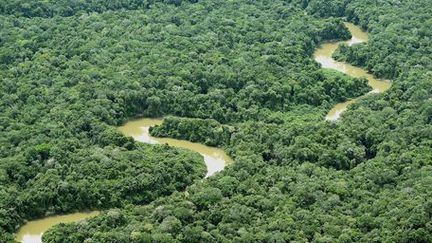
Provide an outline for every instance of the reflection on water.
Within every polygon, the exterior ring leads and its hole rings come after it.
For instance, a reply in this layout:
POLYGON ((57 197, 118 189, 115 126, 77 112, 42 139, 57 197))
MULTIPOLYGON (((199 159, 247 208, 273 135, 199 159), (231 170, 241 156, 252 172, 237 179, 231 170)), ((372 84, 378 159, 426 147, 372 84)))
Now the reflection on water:
MULTIPOLYGON (((339 45, 339 44, 344 43, 348 45, 356 44, 368 41, 368 34, 360 29, 360 28, 350 23, 344 23, 350 31, 352 35, 352 39, 346 41, 334 42, 326 43, 322 45, 315 51, 314 55, 314 59, 321 64, 323 68, 327 68, 337 70, 351 76, 356 78, 365 77, 368 81, 368 83, 373 89, 372 93, 380 93, 385 91, 390 88, 391 84, 390 81, 377 79, 372 75, 365 70, 345 63, 339 62, 333 59, 332 55, 339 45)), ((325 119, 333 121, 339 118, 343 111, 345 111, 348 105, 356 101, 358 98, 352 100, 344 102, 338 104, 330 110, 325 119)))
POLYGON ((232 162, 232 159, 221 149, 204 145, 199 143, 193 143, 188 141, 169 138, 158 138, 150 136, 149 131, 149 127, 162 124, 163 119, 156 119, 142 118, 144 119, 133 120, 128 122, 123 126, 118 129, 125 135, 133 137, 137 141, 153 144, 167 144, 171 146, 188 149, 200 153, 204 158, 204 160, 207 167, 207 173, 206 177, 213 175, 216 172, 223 170, 226 164, 227 163, 232 162))
POLYGON ((61 223, 68 223, 75 222, 81 220, 98 215, 100 213, 97 211, 92 212, 80 213, 74 213, 65 215, 61 215, 48 217, 38 220, 31 221, 22 226, 19 230, 16 236, 16 241, 24 243, 42 243, 42 234, 50 228, 55 225, 61 223))

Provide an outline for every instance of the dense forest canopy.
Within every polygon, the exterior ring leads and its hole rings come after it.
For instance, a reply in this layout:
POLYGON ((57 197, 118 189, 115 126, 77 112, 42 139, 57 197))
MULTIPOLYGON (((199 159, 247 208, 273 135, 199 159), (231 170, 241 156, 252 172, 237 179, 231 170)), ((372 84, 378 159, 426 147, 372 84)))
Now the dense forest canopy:
POLYGON ((318 242, 432 242, 432 194, 429 189, 432 175, 432 1, 354 0, 229 1, 191 0, 44 1, 0 0, 0 242, 12 242, 14 233, 25 221, 51 214, 90 209, 107 209, 104 213, 84 224, 58 225, 43 236, 45 242, 253 242, 313 241, 318 242), (325 41, 351 38, 343 23, 344 19, 359 25, 370 32, 370 41, 364 44, 340 47, 334 58, 364 67, 379 77, 393 79, 394 84, 387 93, 371 95, 352 105, 339 122, 324 122, 325 113, 335 104, 371 91, 365 79, 356 79, 334 71, 321 69, 312 57, 315 48, 325 41), (120 134, 115 127, 136 116, 167 117, 162 125, 150 130, 153 135, 186 139, 224 148, 236 161, 224 171, 204 181, 205 169, 201 156, 188 151, 162 146, 140 144, 120 134))

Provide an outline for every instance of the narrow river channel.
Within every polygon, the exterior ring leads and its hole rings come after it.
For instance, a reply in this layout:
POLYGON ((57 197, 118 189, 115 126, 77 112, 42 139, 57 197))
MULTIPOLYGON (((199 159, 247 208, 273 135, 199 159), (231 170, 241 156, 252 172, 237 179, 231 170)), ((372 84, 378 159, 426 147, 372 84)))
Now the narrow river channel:
MULTIPOLYGON (((223 170, 226 164, 233 161, 222 149, 206 146, 198 143, 194 143, 187 141, 168 138, 156 138, 149 135, 149 127, 161 124, 163 119, 152 119, 144 118, 130 121, 118 129, 125 135, 133 137, 137 141, 153 144, 167 144, 171 146, 188 149, 199 153, 203 156, 207 169, 207 173, 206 177, 210 176, 219 171, 223 170)), ((324 44, 317 49, 314 54, 315 60, 321 64, 323 68, 329 68, 337 70, 354 77, 363 77, 367 78, 369 84, 374 90, 370 92, 383 92, 388 89, 391 85, 390 81, 377 79, 366 71, 360 68, 336 61, 331 56, 337 48, 339 44, 344 43, 351 45, 368 41, 368 35, 358 27, 349 23, 345 23, 347 27, 351 32, 353 36, 351 40, 340 42, 333 42, 324 44)), ((20 228, 16 236, 16 241, 27 243, 38 243, 42 242, 42 234, 55 224, 62 223, 74 222, 98 215, 99 211, 84 213, 77 213, 48 217, 43 219, 30 221, 20 228)), ((361 97, 337 104, 326 116, 326 120, 337 120, 348 105, 354 102, 361 97)))
MULTIPOLYGON (((364 77, 368 80, 368 84, 374 89, 369 93, 380 93, 385 91, 390 88, 391 84, 390 80, 381 80, 376 78, 365 70, 345 63, 339 62, 333 59, 332 56, 340 44, 344 43, 350 46, 356 44, 362 43, 368 41, 368 36, 367 32, 362 31, 359 27, 353 24, 349 23, 345 23, 346 26, 352 34, 352 38, 350 40, 346 41, 331 42, 323 44, 316 50, 314 54, 314 58, 323 68, 327 68, 336 70, 344 73, 350 76, 358 78, 364 77)), ((337 120, 350 104, 362 97, 357 97, 357 98, 340 103, 333 107, 328 113, 325 120, 333 121, 337 120)))

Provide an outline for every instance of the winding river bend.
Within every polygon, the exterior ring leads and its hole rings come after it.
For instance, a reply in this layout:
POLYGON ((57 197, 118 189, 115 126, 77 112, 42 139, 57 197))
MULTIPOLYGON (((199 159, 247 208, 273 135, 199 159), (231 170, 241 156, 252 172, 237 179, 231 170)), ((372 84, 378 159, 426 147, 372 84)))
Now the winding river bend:
MULTIPOLYGON (((156 138, 149 135, 149 127, 161 124, 163 119, 139 119, 127 122, 125 125, 119 128, 122 133, 128 136, 132 136, 135 140, 146 143, 155 144, 168 144, 172 146, 188 149, 199 153, 203 156, 208 171, 206 177, 210 176, 219 171, 223 170, 226 164, 232 161, 230 157, 226 155, 224 151, 220 149, 186 141, 168 138, 156 138)), ((345 23, 352 35, 352 40, 337 42, 332 42, 324 44, 317 49, 314 54, 314 59, 321 64, 323 68, 327 68, 334 69, 354 77, 366 77, 369 85, 374 89, 370 93, 376 93, 383 92, 392 86, 389 81, 376 79, 366 71, 360 68, 336 61, 331 57, 341 42, 351 45, 368 41, 368 35, 358 27, 350 23, 345 23)), ((78 213, 48 217, 43 219, 31 221, 20 228, 16 236, 16 240, 20 242, 31 243, 40 243, 43 233, 55 224, 62 223, 74 222, 98 215, 99 211, 78 213)), ((330 110, 326 117, 326 120, 337 120, 340 116, 342 112, 346 110, 347 106, 360 98, 354 99, 338 104, 330 110)))
POLYGON ((207 172, 206 177, 213 175, 215 173, 223 170, 226 164, 232 162, 232 160, 223 150, 219 148, 211 147, 198 143, 193 143, 188 141, 169 138, 160 138, 152 137, 149 133, 149 127, 162 124, 163 119, 157 119, 141 118, 143 119, 132 120, 127 123, 118 129, 125 135, 133 137, 137 141, 153 144, 167 144, 174 147, 182 148, 187 149, 200 153, 203 157, 207 168, 207 172))
MULTIPOLYGON (((149 131, 149 127, 159 125, 163 122, 163 119, 151 119, 146 118, 129 121, 118 129, 125 135, 133 137, 137 141, 152 144, 167 144, 171 146, 192 150, 201 154, 207 167, 207 172, 206 177, 210 176, 219 171, 223 170, 226 164, 232 162, 232 160, 222 149, 213 147, 206 146, 202 144, 169 138, 158 138, 150 136, 149 131)), ((94 211, 95 212, 81 213, 75 213, 71 214, 54 216, 28 222, 20 228, 16 236, 17 241, 25 243, 42 243, 42 234, 55 224, 62 223, 76 222, 96 215, 100 212, 94 211)))
MULTIPOLYGON (((340 44, 344 43, 350 46, 356 44, 366 42, 368 41, 368 34, 355 25, 350 23, 345 23, 346 26, 352 34, 352 38, 350 40, 346 41, 331 42, 323 44, 316 50, 314 54, 314 58, 323 68, 327 68, 336 70, 344 73, 350 76, 358 78, 364 77, 368 80, 368 84, 374 89, 369 93, 380 93, 385 91, 390 88, 391 84, 390 80, 382 80, 376 78, 365 70, 345 63, 339 62, 333 59, 332 56, 340 44)), ((350 104, 365 96, 361 96, 338 104, 331 109, 326 116, 326 120, 333 121, 337 120, 350 104)))
POLYGON ((98 215, 99 213, 97 210, 92 212, 87 212, 75 213, 63 215, 52 216, 37 220, 31 221, 22 226, 16 236, 15 240, 19 242, 28 243, 37 243, 42 242, 42 234, 50 228, 55 225, 61 223, 66 223, 79 221, 88 218, 98 215))

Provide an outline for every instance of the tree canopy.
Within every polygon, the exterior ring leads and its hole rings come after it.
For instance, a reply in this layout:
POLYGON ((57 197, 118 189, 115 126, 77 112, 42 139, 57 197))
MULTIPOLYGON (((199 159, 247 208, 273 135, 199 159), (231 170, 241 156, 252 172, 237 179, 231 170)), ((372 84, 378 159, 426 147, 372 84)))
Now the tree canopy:
POLYGON ((125 1, 44 1, 0 0, 0 242, 12 241, 14 232, 24 221, 51 214, 90 209, 106 209, 102 214, 84 223, 58 225, 44 235, 43 242, 283 242, 287 241, 344 242, 432 242, 432 197, 429 186, 432 181, 432 127, 431 16, 432 2, 428 0, 396 1, 379 0, 201 1, 125 1), (349 47, 341 45, 334 58, 363 67, 379 77, 393 79, 393 88, 382 94, 373 94, 351 105, 338 122, 324 122, 325 113, 337 103, 370 92, 366 81, 321 68, 312 55, 317 46, 325 41, 351 38, 343 23, 344 19, 359 25, 370 33, 370 42, 349 47), (202 158, 195 153, 162 145, 143 145, 120 134, 115 127, 136 116, 159 117, 168 116, 161 125, 150 130, 153 135, 186 139, 224 148, 236 161, 222 172, 203 181, 205 170, 202 158))

